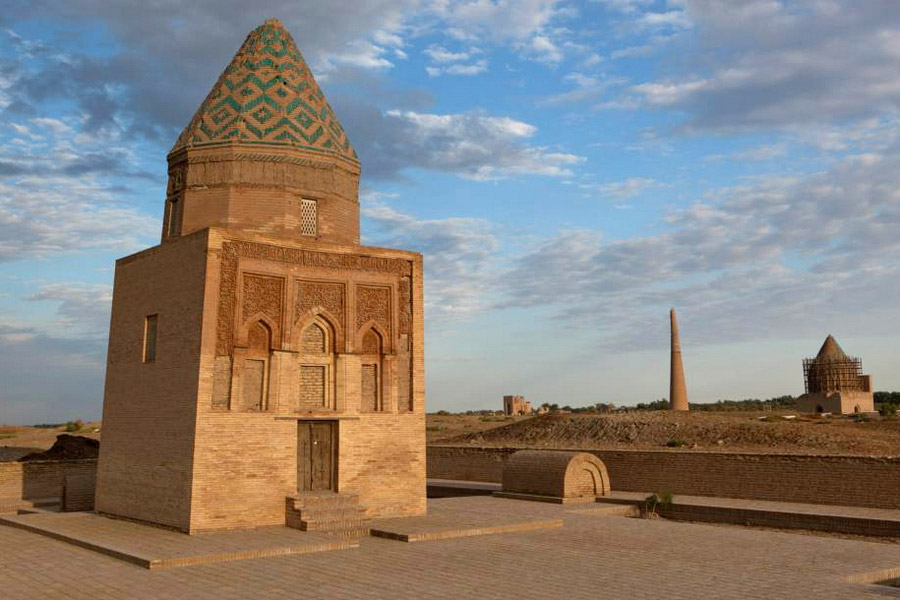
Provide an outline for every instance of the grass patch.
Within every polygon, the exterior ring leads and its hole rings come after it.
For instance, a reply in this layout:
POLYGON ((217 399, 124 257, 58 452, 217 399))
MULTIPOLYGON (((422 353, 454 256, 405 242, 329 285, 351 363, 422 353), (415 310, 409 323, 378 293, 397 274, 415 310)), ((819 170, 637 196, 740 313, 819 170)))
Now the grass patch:
POLYGON ((0 439, 8 439, 17 437, 17 434, 7 433, 2 433, 4 434, 0 434, 0 439))

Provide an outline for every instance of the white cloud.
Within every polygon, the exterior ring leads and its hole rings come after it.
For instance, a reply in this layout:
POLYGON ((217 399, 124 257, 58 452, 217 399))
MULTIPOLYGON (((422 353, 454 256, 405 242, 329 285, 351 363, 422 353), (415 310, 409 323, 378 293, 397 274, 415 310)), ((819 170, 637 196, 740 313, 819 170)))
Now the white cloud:
POLYGON ((559 0, 434 0, 429 9, 455 30, 460 37, 522 41, 542 32, 561 11, 559 0))
POLYGON ((426 67, 426 73, 431 77, 436 77, 444 75, 472 76, 484 73, 488 71, 488 61, 483 59, 471 64, 454 64, 446 66, 440 66, 436 67, 432 66, 426 67))
POLYGON ((584 162, 584 158, 573 154, 553 151, 546 147, 528 145, 525 141, 535 135, 537 128, 530 124, 507 117, 492 116, 479 113, 447 114, 433 114, 408 111, 390 110, 384 115, 391 121, 391 128, 402 146, 395 151, 405 153, 406 164, 434 170, 455 173, 463 177, 476 180, 491 180, 524 175, 571 176, 573 167, 584 162))
POLYGON ((425 254, 425 294, 427 318, 440 320, 468 316, 484 309, 489 300, 486 291, 492 262, 499 245, 491 224, 483 219, 470 218, 420 219, 399 212, 383 203, 370 201, 363 205, 362 215, 375 226, 370 238, 379 245, 404 248, 425 254))
POLYGON ((34 142, 25 150, 8 146, 0 149, 0 245, 0 262, 24 260, 99 248, 125 251, 138 249, 158 234, 158 222, 121 201, 124 189, 111 183, 113 176, 144 182, 149 177, 136 167, 131 150, 87 135, 77 146, 69 141, 74 128, 58 118, 33 118, 29 129, 34 142))
POLYGON ((45 285, 28 298, 32 301, 50 301, 59 303, 57 311, 59 318, 56 324, 64 330, 69 330, 83 336, 105 339, 108 333, 112 292, 111 287, 106 284, 92 284, 76 282, 74 283, 57 283, 45 285))
MULTIPOLYGON (((697 130, 741 130, 780 129, 827 124, 849 119, 858 119, 900 111, 900 83, 885 74, 900 71, 900 3, 889 0, 873 0, 863 3, 841 0, 804 3, 773 1, 748 3, 741 0, 685 0, 685 14, 696 25, 697 41, 682 50, 680 72, 635 85, 631 91, 644 101, 639 106, 678 111, 686 115, 686 127, 697 130)), ((686 25, 681 16, 672 12, 643 14, 638 18, 645 24, 686 25)))
POLYGON ((475 54, 481 54, 479 50, 475 49, 467 51, 457 52, 450 51, 441 46, 435 45, 431 45, 422 52, 433 61, 437 63, 446 63, 459 62, 469 60, 475 54))
POLYGON ((666 220, 667 230, 657 235, 604 242, 592 231, 563 232, 518 259, 514 268, 502 278, 508 299, 505 306, 553 306, 576 323, 616 323, 605 330, 604 343, 624 347, 643 347, 662 332, 664 311, 671 305, 682 307, 695 323, 695 340, 704 344, 783 335, 820 335, 841 325, 860 334, 900 333, 900 303, 887 300, 900 298, 900 188, 900 152, 853 157, 836 164, 831 170, 804 177, 765 177, 748 184, 719 189, 688 208, 673 211, 666 220))
POLYGON ((615 77, 604 77, 588 75, 578 72, 573 72, 563 76, 563 81, 574 85, 574 88, 569 91, 552 95, 539 101, 538 106, 548 106, 578 103, 593 100, 606 93, 611 87, 622 84, 626 80, 615 77))
POLYGON ((646 190, 662 186, 659 182, 652 178, 632 177, 621 181, 598 184, 580 184, 580 188, 597 192, 600 196, 615 200, 629 200, 641 194, 646 190))
POLYGON ((550 38, 545 35, 537 35, 532 38, 530 43, 531 51, 535 53, 539 60, 546 63, 555 64, 563 60, 564 56, 560 49, 550 38))

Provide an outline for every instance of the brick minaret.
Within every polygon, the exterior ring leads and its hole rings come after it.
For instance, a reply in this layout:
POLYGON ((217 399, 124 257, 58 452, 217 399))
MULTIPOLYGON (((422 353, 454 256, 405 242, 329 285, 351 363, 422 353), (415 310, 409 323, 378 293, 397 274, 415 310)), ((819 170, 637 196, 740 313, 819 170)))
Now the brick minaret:
POLYGON ((670 408, 673 410, 681 410, 685 411, 689 410, 688 395, 687 395, 677 323, 675 309, 670 309, 671 333, 671 354, 670 377, 670 408))

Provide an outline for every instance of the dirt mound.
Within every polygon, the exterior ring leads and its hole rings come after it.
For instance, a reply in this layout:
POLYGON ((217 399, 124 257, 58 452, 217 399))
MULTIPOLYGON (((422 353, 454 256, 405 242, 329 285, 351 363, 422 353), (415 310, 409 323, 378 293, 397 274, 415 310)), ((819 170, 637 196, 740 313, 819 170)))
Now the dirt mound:
POLYGON ((57 435, 56 441, 50 449, 42 452, 31 453, 18 459, 20 462, 29 461, 62 460, 67 460, 88 459, 97 458, 99 454, 99 441, 88 437, 65 434, 57 435))
POLYGON ((851 419, 783 419, 776 415, 761 420, 759 414, 687 413, 656 411, 605 415, 548 415, 520 421, 488 430, 455 436, 442 442, 497 446, 656 449, 668 447, 710 451, 788 452, 810 454, 840 454, 893 456, 900 455, 900 421, 858 422, 851 419))

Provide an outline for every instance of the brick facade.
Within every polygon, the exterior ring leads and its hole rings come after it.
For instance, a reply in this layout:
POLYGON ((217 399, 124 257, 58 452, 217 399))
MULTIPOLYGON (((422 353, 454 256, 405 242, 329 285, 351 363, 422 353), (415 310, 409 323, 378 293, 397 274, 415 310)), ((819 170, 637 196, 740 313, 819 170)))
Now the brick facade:
POLYGON ((424 343, 422 256, 413 252, 359 246, 358 160, 307 70, 288 33, 273 20, 254 31, 222 77, 241 82, 243 103, 231 102, 227 111, 243 112, 254 96, 272 96, 263 104, 281 112, 282 135, 254 127, 251 120, 270 117, 254 111, 236 120, 233 135, 217 134, 206 120, 217 94, 212 93, 169 155, 170 181, 161 245, 117 261, 97 496, 97 511, 192 532, 285 524, 286 497, 297 494, 304 473, 328 463, 329 474, 315 480, 334 492, 357 495, 366 517, 418 515, 425 512, 424 343), (297 430, 310 421, 327 423, 332 435, 310 455, 297 430), (155 361, 146 362, 145 321, 156 314, 157 334, 155 361), (297 116, 303 90, 323 106, 315 115, 297 116), (311 212, 302 208, 308 199, 316 200, 316 235, 309 235, 311 212), (284 142, 306 126, 311 143, 284 142), (343 137, 324 140, 318 130, 343 137), (281 86, 258 85, 273 80, 281 86))

